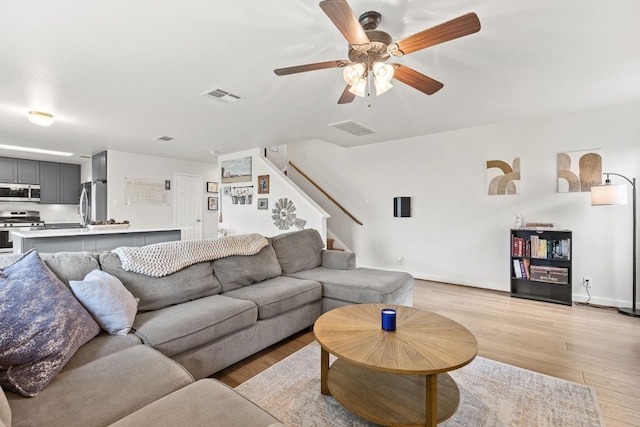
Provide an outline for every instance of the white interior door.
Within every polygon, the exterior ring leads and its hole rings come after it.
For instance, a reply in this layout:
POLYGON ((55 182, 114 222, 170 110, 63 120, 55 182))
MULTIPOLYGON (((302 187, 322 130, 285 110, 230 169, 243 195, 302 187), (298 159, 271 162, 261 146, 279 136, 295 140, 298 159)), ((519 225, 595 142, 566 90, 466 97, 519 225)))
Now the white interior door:
POLYGON ((199 176, 175 173, 174 176, 174 196, 174 226, 182 228, 182 240, 201 239, 203 234, 202 226, 203 206, 203 178, 199 176))

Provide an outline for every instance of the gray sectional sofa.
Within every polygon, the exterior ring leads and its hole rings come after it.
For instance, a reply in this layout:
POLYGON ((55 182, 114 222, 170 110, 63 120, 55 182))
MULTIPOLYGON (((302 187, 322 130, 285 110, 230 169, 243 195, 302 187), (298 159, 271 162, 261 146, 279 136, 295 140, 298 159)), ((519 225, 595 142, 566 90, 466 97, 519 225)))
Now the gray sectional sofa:
MULTIPOLYGON (((100 269, 118 278, 139 302, 131 333, 124 335, 109 335, 104 331, 80 347, 50 383, 34 398, 6 391, 0 395, 0 426, 138 426, 179 425, 262 426, 279 425, 277 420, 218 381, 206 377, 312 325, 323 312, 340 306, 357 303, 382 303, 412 305, 413 279, 408 273, 356 268, 354 253, 323 250, 324 243, 316 230, 303 230, 270 238, 267 246, 252 256, 230 256, 212 261, 196 263, 165 277, 152 277, 124 270, 116 252, 39 254, 45 263, 62 282, 81 280, 92 270, 100 269)), ((16 256, 0 257, 0 268, 14 263, 16 256)))

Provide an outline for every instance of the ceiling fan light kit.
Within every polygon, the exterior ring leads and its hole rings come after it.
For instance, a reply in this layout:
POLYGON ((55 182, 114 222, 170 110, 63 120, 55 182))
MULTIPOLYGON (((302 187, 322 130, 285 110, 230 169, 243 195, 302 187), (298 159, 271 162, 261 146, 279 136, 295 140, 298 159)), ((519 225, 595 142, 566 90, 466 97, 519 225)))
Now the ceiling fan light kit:
POLYGON ((385 64, 391 56, 401 56, 480 31, 480 23, 476 13, 469 13, 431 28, 422 31, 396 42, 386 33, 376 29, 382 20, 381 14, 374 11, 367 11, 357 18, 346 0, 325 0, 318 3, 321 8, 349 43, 348 52, 348 60, 336 60, 277 69, 273 72, 279 76, 330 68, 344 68, 343 77, 347 86, 338 101, 339 104, 351 103, 356 96, 364 97, 369 96, 372 79, 376 89, 376 95, 380 95, 393 87, 390 82, 394 78, 430 96, 442 88, 443 84, 406 66, 399 64, 385 64))

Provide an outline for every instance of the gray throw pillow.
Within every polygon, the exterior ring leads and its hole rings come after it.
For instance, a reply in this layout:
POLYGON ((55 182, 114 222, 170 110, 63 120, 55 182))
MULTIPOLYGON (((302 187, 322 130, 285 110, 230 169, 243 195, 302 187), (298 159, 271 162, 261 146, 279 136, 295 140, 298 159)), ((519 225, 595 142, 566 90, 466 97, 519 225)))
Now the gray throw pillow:
POLYGON ((117 277, 100 270, 93 270, 80 281, 70 281, 70 287, 76 297, 104 330, 113 335, 127 335, 132 327, 137 311, 138 302, 117 277))
POLYGON ((24 255, 13 264, 0 270, 0 385, 5 389, 30 397, 37 395, 58 373, 79 347, 100 333, 100 327, 76 299, 71 292, 42 261, 37 252, 32 250, 24 255))
POLYGON ((223 292, 228 292, 235 289, 279 276, 282 272, 281 268, 273 248, 271 245, 267 245, 258 254, 249 256, 232 256, 219 259, 213 261, 213 270, 216 277, 222 286, 223 292))
POLYGON ((283 271, 284 274, 290 274, 320 266, 322 262, 322 251, 324 247, 324 243, 318 231, 313 229, 305 229, 305 230, 282 234, 271 238, 271 242, 283 271))

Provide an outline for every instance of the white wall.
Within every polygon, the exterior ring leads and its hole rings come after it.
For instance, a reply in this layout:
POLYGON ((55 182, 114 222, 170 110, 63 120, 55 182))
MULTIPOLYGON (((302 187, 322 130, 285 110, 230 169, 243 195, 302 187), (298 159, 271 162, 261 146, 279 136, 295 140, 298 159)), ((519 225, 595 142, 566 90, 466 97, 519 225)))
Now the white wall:
POLYGON ((219 157, 219 164, 226 160, 251 156, 252 160, 252 178, 250 182, 231 184, 221 183, 221 193, 224 194, 224 187, 240 187, 253 185, 253 201, 250 205, 233 204, 230 196, 221 195, 221 206, 223 221, 220 226, 226 229, 232 234, 258 233, 269 237, 283 233, 298 230, 294 227, 284 230, 275 226, 272 217, 275 203, 282 198, 287 198, 295 204, 297 217, 306 221, 304 228, 312 228, 318 230, 323 238, 326 238, 326 218, 328 214, 317 204, 303 193, 269 161, 261 155, 261 149, 254 149, 225 155, 219 157), (269 175, 269 194, 258 194, 258 175, 269 175), (268 198, 268 210, 262 210, 257 209, 259 198, 268 198))
MULTIPOLYGON (((640 102, 628 104, 552 117, 541 117, 345 149, 318 140, 288 145, 289 158, 365 224, 358 226, 342 214, 337 214, 324 197, 312 196, 332 215, 327 225, 357 253, 359 265, 405 270, 420 278, 508 291, 510 275, 510 245, 509 230, 514 224, 514 212, 521 212, 527 222, 553 222, 557 227, 573 230, 573 289, 576 300, 585 300, 586 294, 579 282, 584 275, 592 278, 591 302, 617 306, 630 305, 632 286, 632 206, 591 207, 589 193, 557 193, 557 153, 600 148, 603 159, 603 170, 620 173, 630 178, 640 176, 640 102), (520 157, 522 169, 521 194, 508 196, 488 196, 486 189, 486 160, 520 157), (413 212, 411 218, 394 218, 392 206, 394 196, 411 196, 413 212)), ((311 195, 314 190, 298 175, 290 171, 289 177, 311 195)))
POLYGON ((174 173, 181 173, 193 175, 203 176, 202 203, 203 238, 209 238, 217 235, 217 211, 207 211, 206 197, 205 186, 207 181, 218 181, 218 166, 214 164, 187 161, 108 150, 107 155, 107 179, 108 207, 107 216, 118 221, 127 220, 135 227, 173 227, 173 185, 174 173), (131 178, 155 180, 171 180, 172 187, 169 205, 125 205, 125 178, 131 178))

